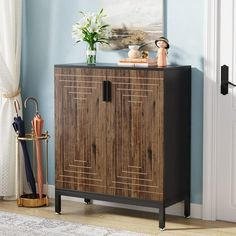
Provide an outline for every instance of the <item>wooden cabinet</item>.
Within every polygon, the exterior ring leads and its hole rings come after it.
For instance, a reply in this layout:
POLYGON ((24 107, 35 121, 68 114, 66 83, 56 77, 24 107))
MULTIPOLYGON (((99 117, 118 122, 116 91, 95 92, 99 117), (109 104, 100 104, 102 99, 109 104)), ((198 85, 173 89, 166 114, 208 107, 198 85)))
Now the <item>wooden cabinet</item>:
POLYGON ((75 196, 90 199, 104 200, 155 207, 159 207, 159 228, 165 228, 165 208, 180 201, 185 200, 185 216, 190 215, 190 138, 191 66, 156 68, 124 68, 113 65, 100 64, 92 67, 83 64, 55 65, 55 115, 56 143, 55 147, 56 161, 56 204, 55 211, 59 213, 61 209, 61 195, 75 196))

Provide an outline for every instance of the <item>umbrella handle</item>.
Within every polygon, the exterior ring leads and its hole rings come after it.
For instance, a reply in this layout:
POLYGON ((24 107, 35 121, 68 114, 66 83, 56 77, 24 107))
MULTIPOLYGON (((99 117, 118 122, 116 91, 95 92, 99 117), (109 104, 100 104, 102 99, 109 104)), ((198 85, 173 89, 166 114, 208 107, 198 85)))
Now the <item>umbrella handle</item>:
POLYGON ((18 100, 16 98, 14 101, 14 105, 16 113, 17 117, 18 116, 18 112, 20 109, 20 105, 18 100))
POLYGON ((29 100, 33 100, 35 102, 36 110, 36 114, 40 113, 38 111, 38 100, 37 102, 36 98, 32 97, 29 97, 25 99, 24 104, 25 109, 27 105, 27 103, 29 100))
POLYGON ((14 129, 17 134, 18 128, 15 122, 13 123, 12 124, 14 129))

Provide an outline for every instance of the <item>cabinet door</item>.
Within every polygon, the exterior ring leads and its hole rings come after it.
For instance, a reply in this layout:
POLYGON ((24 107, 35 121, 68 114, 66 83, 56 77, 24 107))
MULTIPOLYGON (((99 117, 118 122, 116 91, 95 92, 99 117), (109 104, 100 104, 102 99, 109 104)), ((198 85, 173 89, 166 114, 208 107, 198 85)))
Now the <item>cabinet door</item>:
POLYGON ((104 135, 106 131, 104 118, 106 103, 102 101, 102 81, 106 79, 104 70, 100 69, 62 68, 55 68, 55 97, 56 137, 56 188, 91 192, 104 193, 106 189, 106 147, 104 135))
POLYGON ((112 82, 111 102, 107 104, 107 113, 108 117, 107 136, 107 188, 108 194, 150 200, 163 200, 163 105, 163 72, 143 70, 126 70, 118 69, 116 70, 109 70, 107 74, 107 80, 112 82))

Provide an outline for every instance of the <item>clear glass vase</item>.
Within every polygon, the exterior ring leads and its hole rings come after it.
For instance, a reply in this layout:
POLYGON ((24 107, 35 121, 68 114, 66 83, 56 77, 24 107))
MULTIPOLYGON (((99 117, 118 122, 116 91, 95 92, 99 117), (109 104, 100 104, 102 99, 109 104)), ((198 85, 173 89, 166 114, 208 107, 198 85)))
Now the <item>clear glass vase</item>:
POLYGON ((96 64, 96 44, 88 44, 87 47, 86 56, 86 60, 87 64, 91 64, 92 65, 96 64))

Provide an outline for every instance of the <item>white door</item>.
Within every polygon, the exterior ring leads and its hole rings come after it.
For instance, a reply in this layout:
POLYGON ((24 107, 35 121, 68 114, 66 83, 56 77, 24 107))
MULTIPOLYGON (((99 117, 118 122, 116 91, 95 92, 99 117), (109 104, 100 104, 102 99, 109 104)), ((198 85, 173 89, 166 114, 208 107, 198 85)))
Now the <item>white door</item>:
MULTIPOLYGON (((228 94, 224 95, 220 94, 220 83, 221 77, 225 73, 221 73, 219 76, 218 117, 217 142, 217 183, 217 219, 236 222, 236 87, 229 85, 228 94)), ((228 65, 228 80, 236 85, 236 4, 235 0, 220 0, 220 45, 219 68, 219 74, 221 71, 221 65, 227 65, 223 68, 226 70, 228 65)))

